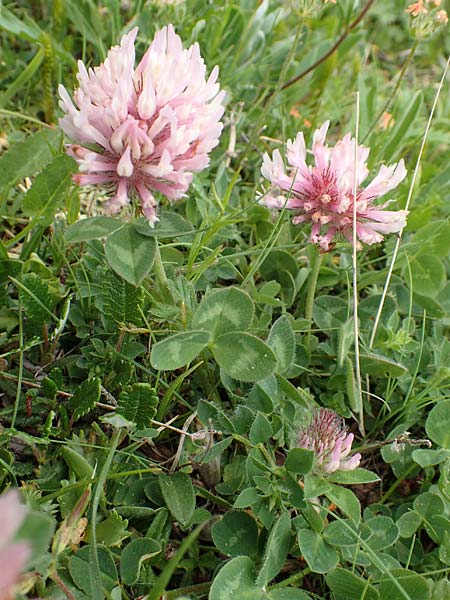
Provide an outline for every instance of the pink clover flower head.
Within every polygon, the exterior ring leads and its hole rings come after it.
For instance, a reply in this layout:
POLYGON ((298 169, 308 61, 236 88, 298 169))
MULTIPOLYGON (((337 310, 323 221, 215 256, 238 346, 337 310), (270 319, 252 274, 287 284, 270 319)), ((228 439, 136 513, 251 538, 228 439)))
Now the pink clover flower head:
POLYGON ((135 44, 138 28, 123 36, 119 46, 111 48, 104 63, 97 67, 87 69, 82 61, 78 62, 78 88, 74 91, 74 102, 64 87, 59 85, 60 106, 66 115, 60 119, 61 129, 76 143, 68 145, 68 153, 78 162, 80 172, 73 177, 81 185, 106 185, 114 194, 108 203, 111 212, 116 212, 129 202, 130 195, 135 194, 139 197, 143 212, 151 224, 157 221, 155 191, 162 193, 170 200, 176 200, 185 195, 195 173, 205 168, 209 162, 209 153, 217 144, 223 126, 220 120, 224 111, 223 103, 225 92, 221 91, 217 82, 218 66, 206 77, 206 68, 197 43, 184 50, 181 39, 170 24, 156 33, 153 41, 135 69, 135 44))
POLYGON ((11 539, 19 528, 26 514, 26 509, 20 500, 20 496, 17 490, 10 490, 0 496, 0 600, 11 600, 15 599, 14 588, 18 581, 22 570, 23 569, 30 554, 30 549, 27 542, 13 542, 11 539))
POLYGON ((296 212, 292 220, 293 224, 308 223, 312 225, 310 239, 323 250, 328 251, 337 235, 342 235, 352 243, 354 191, 354 169, 356 165, 356 179, 357 187, 356 202, 357 224, 357 239, 364 243, 371 244, 382 241, 384 233, 399 232, 406 224, 407 210, 391 211, 383 210, 391 201, 378 206, 373 205, 374 200, 396 188, 406 175, 404 160, 390 166, 382 165, 377 176, 365 188, 361 186, 369 174, 366 164, 370 149, 358 144, 355 162, 355 141, 349 133, 333 147, 329 147, 324 143, 330 121, 326 121, 314 134, 312 148, 315 165, 307 165, 306 158, 307 153, 303 133, 298 133, 294 141, 288 140, 286 147, 286 158, 289 166, 286 168, 279 150, 274 151, 271 159, 267 153, 263 156, 262 175, 270 181, 268 193, 262 196, 260 202, 271 208, 286 208, 296 212))
POLYGON ((311 422, 307 427, 300 431, 297 446, 314 451, 315 455, 315 466, 317 470, 328 474, 340 470, 348 471, 355 469, 359 465, 361 458, 361 454, 357 453, 349 457, 354 436, 348 432, 342 418, 333 411, 329 409, 322 408, 314 412, 311 422))

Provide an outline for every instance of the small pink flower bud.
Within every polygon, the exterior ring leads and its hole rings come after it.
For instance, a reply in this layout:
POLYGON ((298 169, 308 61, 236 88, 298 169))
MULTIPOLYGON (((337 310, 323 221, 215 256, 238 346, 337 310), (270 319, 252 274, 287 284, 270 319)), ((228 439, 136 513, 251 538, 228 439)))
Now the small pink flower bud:
POLYGON ((297 446, 315 451, 315 459, 316 469, 326 474, 334 472, 338 470, 352 470, 359 466, 362 455, 358 453, 348 458, 354 437, 352 433, 349 433, 345 425, 342 418, 333 411, 329 409, 322 408, 314 412, 311 422, 307 427, 300 431, 297 446))

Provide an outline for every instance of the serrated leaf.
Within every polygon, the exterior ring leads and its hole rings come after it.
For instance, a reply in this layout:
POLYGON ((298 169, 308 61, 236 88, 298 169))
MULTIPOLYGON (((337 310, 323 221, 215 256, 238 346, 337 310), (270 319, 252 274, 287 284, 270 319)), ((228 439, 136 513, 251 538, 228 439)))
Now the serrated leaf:
MULTIPOLYGON (((128 524, 128 520, 121 517, 113 508, 109 513, 106 519, 96 524, 96 539, 97 543, 103 544, 109 547, 110 546, 118 545, 126 538, 131 534, 127 531, 128 524)), ((85 533, 84 542, 91 543, 91 533, 92 529, 90 526, 85 533)))
POLYGON ((153 264, 156 250, 156 243, 154 238, 143 235, 137 231, 134 223, 127 223, 121 228, 116 230, 108 236, 105 244, 105 252, 108 263, 115 272, 129 283, 136 286, 140 284, 144 278, 149 272, 153 264))
POLYGON ((64 235, 65 239, 69 243, 88 241, 105 237, 112 233, 123 226, 123 222, 117 219, 111 217, 101 216, 97 216, 80 220, 68 227, 64 235))
POLYGON ((272 375, 276 368, 277 364, 275 355, 270 347, 260 339, 248 333, 231 332, 220 336, 215 342, 213 348, 213 353, 216 360, 220 367, 229 375, 235 379, 243 381, 252 382, 264 379, 272 375))
POLYGON ((48 226, 53 220, 56 211, 63 202, 66 191, 71 184, 71 176, 76 171, 77 165, 73 158, 66 155, 61 155, 54 158, 52 162, 37 176, 32 186, 27 192, 23 200, 22 209, 24 214, 36 220, 40 226, 48 226))
POLYGON ((165 502, 174 519, 178 521, 183 527, 187 526, 194 513, 195 507, 195 493, 191 479, 186 473, 178 472, 171 475, 160 474, 158 478, 159 485, 165 502))
POLYGON ((55 303, 50 293, 48 285, 45 280, 33 273, 29 273, 22 276, 20 290, 20 297, 22 305, 28 317, 34 321, 44 324, 49 322, 54 317, 51 311, 55 303))
POLYGON ((33 174, 44 167, 54 156, 61 134, 57 130, 45 129, 27 137, 24 141, 14 144, 0 159, 0 196, 11 187, 24 178, 33 174))
POLYGON ((118 400, 117 412, 126 419, 135 423, 138 429, 143 429, 149 426, 156 413, 158 402, 158 398, 154 389, 149 383, 134 383, 129 389, 120 393, 118 400))
POLYGON ((120 572, 121 580, 127 585, 134 585, 138 580, 142 564, 145 561, 161 552, 161 545, 156 541, 149 538, 139 538, 141 539, 136 539, 127 544, 122 552, 120 562, 120 572))
POLYGON ((190 331, 180 333, 166 338, 153 346, 150 357, 150 361, 153 368, 160 370, 174 370, 189 364, 206 346, 210 340, 210 333, 203 331, 190 331))
POLYGON ((205 330, 211 333, 212 339, 216 339, 223 334, 230 332, 245 331, 250 325, 253 319, 254 311, 254 305, 249 295, 245 292, 237 288, 232 287, 224 289, 221 289, 208 294, 203 299, 194 314, 192 322, 192 328, 198 330, 205 330))
POLYGON ((143 289, 132 285, 123 279, 108 271, 102 281, 103 309, 105 316, 117 323, 131 323, 137 326, 141 325, 142 319, 140 312, 143 304, 143 289))
POLYGON ((72 417, 73 422, 74 422, 95 408, 96 404, 100 399, 101 389, 101 381, 97 377, 83 381, 77 388, 70 402, 70 407, 73 412, 72 417))

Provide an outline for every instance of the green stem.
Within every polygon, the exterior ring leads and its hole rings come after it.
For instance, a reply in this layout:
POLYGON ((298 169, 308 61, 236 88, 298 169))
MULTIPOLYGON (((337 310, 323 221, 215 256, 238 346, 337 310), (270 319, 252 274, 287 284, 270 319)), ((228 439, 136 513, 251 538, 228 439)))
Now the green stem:
POLYGON ((162 291, 168 289, 168 282, 164 267, 162 261, 159 246, 158 240, 156 240, 156 244, 154 264, 154 269, 156 276, 158 282, 162 291))
POLYGON ((309 330, 305 339, 305 346, 308 351, 310 349, 311 337, 312 319, 313 309, 318 277, 323 259, 323 256, 314 245, 313 250, 314 254, 311 260, 311 270, 309 278, 309 283, 307 291, 305 311, 305 318, 309 325, 309 330))
POLYGON ((207 520, 198 526, 183 540, 176 553, 166 564, 147 597, 147 600, 157 600, 162 597, 178 564, 184 555, 193 544, 202 530, 208 523, 207 520))
POLYGON ((19 329, 19 369, 17 381, 17 386, 16 395, 13 414, 11 424, 11 428, 15 427, 20 399, 22 385, 23 373, 24 362, 23 339, 23 327, 22 308, 20 298, 20 294, 19 292, 18 307, 19 329))
POLYGON ((89 572, 91 596, 92 600, 103 600, 104 596, 101 579, 101 574, 97 550, 96 529, 96 523, 97 513, 101 496, 105 485, 115 452, 119 444, 121 430, 117 429, 113 436, 110 449, 106 460, 100 472, 93 496, 90 513, 91 531, 91 540, 89 556, 90 560, 89 572))
POLYGON ((419 40, 416 40, 413 45, 403 66, 400 72, 394 89, 388 98, 386 102, 382 108, 373 120, 368 129, 362 140, 362 144, 369 137, 377 123, 389 107, 391 103, 397 94, 402 80, 419 44, 419 40))
POLYGON ((303 580, 304 577, 311 572, 311 568, 305 568, 305 569, 275 584, 269 586, 268 590, 278 589, 283 587, 288 586, 299 581, 303 580))
POLYGON ((189 594, 206 594, 209 590, 211 586, 211 582, 203 582, 205 583, 196 584, 189 586, 172 590, 166 592, 165 597, 168 600, 172 600, 180 597, 184 597, 189 594))
POLYGON ((355 19, 344 31, 332 47, 323 55, 310 66, 282 86, 280 90, 285 90, 299 81, 315 69, 333 54, 346 39, 351 32, 362 20, 370 8, 374 1, 375 0, 368 0, 368 1, 360 13, 355 19))
POLYGON ((379 501, 379 504, 384 504, 395 491, 398 487, 402 481, 403 481, 417 468, 417 464, 412 464, 390 487, 387 491, 382 497, 379 501))

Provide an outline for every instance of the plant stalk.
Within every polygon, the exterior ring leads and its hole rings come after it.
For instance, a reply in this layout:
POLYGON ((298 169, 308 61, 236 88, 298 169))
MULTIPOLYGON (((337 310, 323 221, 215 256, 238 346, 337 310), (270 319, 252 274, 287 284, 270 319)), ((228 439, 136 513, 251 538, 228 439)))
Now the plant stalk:
POLYGON ((307 291, 305 311, 305 318, 308 322, 309 328, 305 341, 305 347, 309 352, 311 341, 312 315, 313 313, 314 300, 317 286, 318 277, 323 259, 323 254, 320 253, 318 249, 314 245, 313 252, 314 252, 311 263, 311 272, 309 278, 309 283, 307 291))

